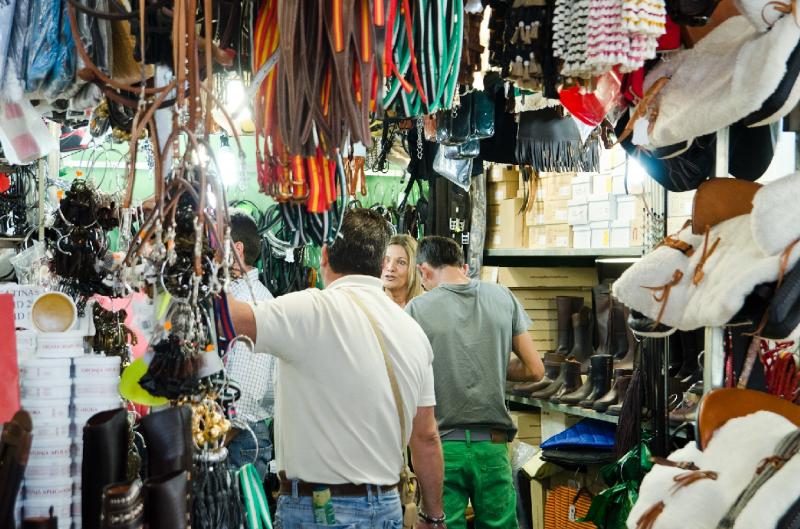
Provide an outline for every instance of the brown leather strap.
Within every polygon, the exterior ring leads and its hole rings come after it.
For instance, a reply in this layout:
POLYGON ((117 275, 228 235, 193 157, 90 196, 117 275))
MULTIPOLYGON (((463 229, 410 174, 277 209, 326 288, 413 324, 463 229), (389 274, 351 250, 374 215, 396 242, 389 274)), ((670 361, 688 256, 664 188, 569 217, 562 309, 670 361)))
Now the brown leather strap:
MULTIPOLYGON (((323 488, 328 489, 333 497, 340 496, 355 497, 368 496, 371 490, 376 494, 384 494, 393 492, 397 490, 397 484, 387 486, 363 484, 359 485, 353 484, 317 484, 309 483, 297 480, 297 492, 299 496, 307 497, 312 495, 315 489, 323 488)), ((288 479, 285 471, 279 471, 280 487, 280 494, 289 496, 293 494, 293 480, 288 479)))

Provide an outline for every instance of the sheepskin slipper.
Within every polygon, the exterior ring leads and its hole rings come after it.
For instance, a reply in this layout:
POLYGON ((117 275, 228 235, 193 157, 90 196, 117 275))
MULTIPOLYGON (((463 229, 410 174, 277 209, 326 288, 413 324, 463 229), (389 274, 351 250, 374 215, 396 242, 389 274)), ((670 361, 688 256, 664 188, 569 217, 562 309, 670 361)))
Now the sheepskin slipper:
MULTIPOLYGON (((770 31, 761 34, 745 16, 735 16, 722 23, 691 49, 679 52, 650 71, 645 80, 645 92, 663 77, 669 79, 655 98, 658 111, 654 122, 648 124, 649 131, 646 138, 635 138, 634 142, 650 149, 686 142, 726 127, 760 110, 765 101, 778 89, 787 71, 787 61, 800 42, 800 27, 792 16, 784 16, 776 21, 770 31)), ((787 101, 780 110, 761 123, 771 122, 781 118, 783 109, 794 107, 796 102, 787 101)), ((800 90, 792 90, 788 98, 800 97, 800 90)))

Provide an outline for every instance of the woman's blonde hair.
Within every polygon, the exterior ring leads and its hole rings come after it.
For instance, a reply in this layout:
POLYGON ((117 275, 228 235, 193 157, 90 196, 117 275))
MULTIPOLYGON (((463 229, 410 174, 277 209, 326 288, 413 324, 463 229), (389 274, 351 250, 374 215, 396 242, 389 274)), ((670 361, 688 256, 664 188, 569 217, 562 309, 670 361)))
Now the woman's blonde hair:
POLYGON ((388 245, 396 245, 402 247, 405 251, 408 257, 409 265, 407 281, 407 298, 406 302, 410 302, 415 297, 423 293, 420 276, 416 266, 417 242, 412 236, 405 234, 392 236, 388 245))

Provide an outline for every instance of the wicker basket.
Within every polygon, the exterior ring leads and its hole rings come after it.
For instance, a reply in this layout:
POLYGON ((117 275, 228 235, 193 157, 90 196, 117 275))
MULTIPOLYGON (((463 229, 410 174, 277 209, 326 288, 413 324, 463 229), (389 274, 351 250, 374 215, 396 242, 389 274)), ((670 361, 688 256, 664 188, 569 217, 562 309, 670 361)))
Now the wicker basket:
POLYGON ((548 492, 544 512, 544 529, 592 529, 596 528, 595 524, 588 522, 580 523, 573 521, 581 518, 587 514, 591 504, 591 494, 583 488, 579 490, 565 486, 558 486, 548 492))

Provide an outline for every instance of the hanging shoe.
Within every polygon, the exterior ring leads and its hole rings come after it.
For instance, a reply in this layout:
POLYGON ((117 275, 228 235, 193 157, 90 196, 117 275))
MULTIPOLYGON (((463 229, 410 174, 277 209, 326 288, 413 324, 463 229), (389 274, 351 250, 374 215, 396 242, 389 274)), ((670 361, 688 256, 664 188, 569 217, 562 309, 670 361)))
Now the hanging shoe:
POLYGON ((120 483, 126 479, 128 446, 128 426, 127 409, 119 408, 97 413, 89 419, 83 429, 83 450, 81 482, 82 486, 82 519, 83 529, 101 529, 101 506, 105 487, 113 483, 120 483))
POLYGON ((611 355, 596 355, 591 358, 594 385, 592 393, 580 402, 579 405, 584 408, 591 408, 594 403, 608 392, 611 385, 613 358, 611 355))
POLYGON ((188 501, 189 497, 188 475, 186 471, 180 470, 146 480, 144 484, 145 512, 145 522, 148 529, 185 529, 189 523, 188 501))
POLYGON ((676 426, 686 422, 694 422, 697 418, 697 412, 703 392, 701 383, 694 384, 684 395, 683 399, 674 410, 669 413, 669 421, 671 425, 676 426))
POLYGON ((583 307, 576 313, 572 315, 572 325, 574 333, 574 342, 568 357, 582 364, 582 369, 584 372, 588 371, 589 359, 593 353, 591 338, 591 311, 588 307, 583 307))
MULTIPOLYGON (((563 382, 554 392, 549 395, 540 396, 541 399, 548 399, 554 397, 557 399, 566 394, 571 393, 579 389, 582 384, 581 371, 581 364, 572 360, 566 360, 562 366, 563 382)), ((550 385, 548 389, 553 388, 550 385)))
POLYGON ((141 420, 141 431, 147 447, 148 463, 148 476, 151 477, 182 470, 191 472, 192 468, 193 445, 191 435, 191 427, 192 411, 188 405, 172 407, 147 415, 141 420))
POLYGON ((583 298, 564 296, 556 296, 557 314, 558 343, 556 351, 558 353, 568 354, 571 350, 573 346, 573 338, 572 315, 580 311, 584 305, 583 298))

